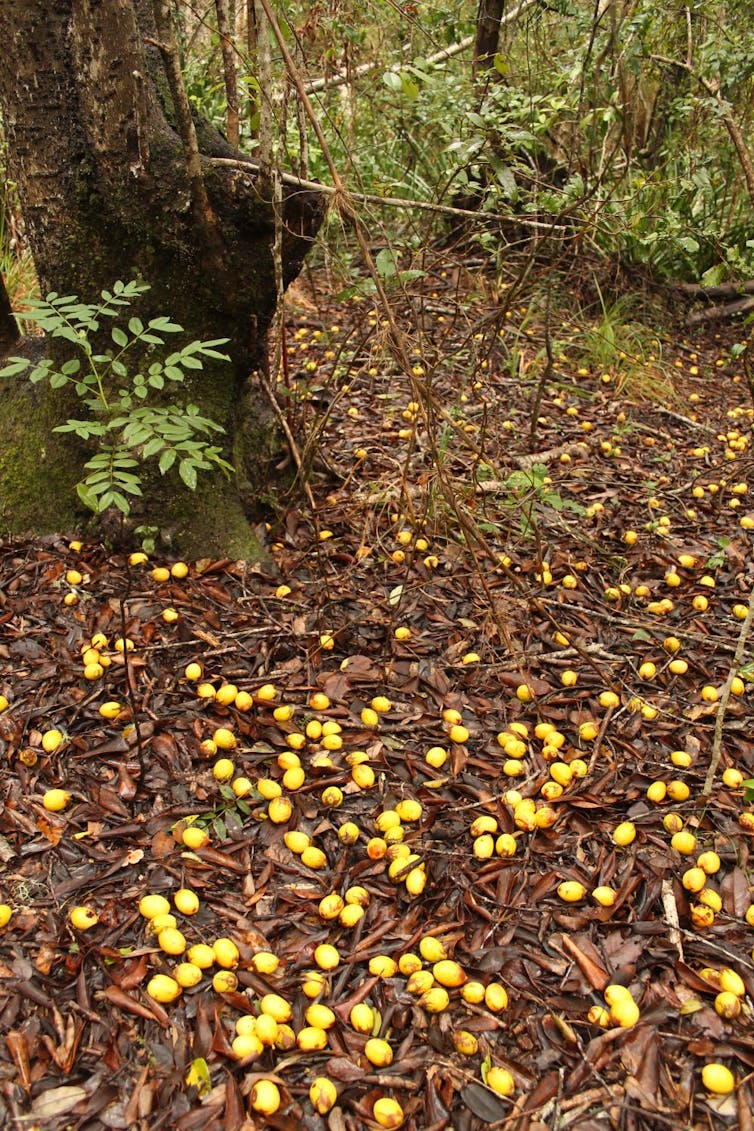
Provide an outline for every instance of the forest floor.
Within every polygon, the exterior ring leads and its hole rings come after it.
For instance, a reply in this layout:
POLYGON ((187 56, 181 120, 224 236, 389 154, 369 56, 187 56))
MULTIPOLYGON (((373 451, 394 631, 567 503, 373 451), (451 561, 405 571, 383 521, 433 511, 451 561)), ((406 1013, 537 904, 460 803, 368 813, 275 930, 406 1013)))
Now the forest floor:
POLYGON ((270 567, 204 560, 181 568, 157 555, 140 565, 68 537, 0 544, 0 787, 0 901, 13 912, 0 931, 0 1119, 4 1127, 347 1130, 399 1125, 419 1131, 751 1128, 754 1105, 754 919, 752 682, 752 400, 735 343, 743 326, 724 338, 650 334, 628 316, 571 319, 556 299, 557 322, 475 277, 436 265, 395 308, 413 364, 410 378, 395 364, 383 321, 367 300, 334 302, 301 285, 290 300, 283 414, 311 472, 311 502, 296 499, 270 527, 270 567), (176 930, 156 938, 141 898, 182 890, 176 930), (162 1001, 186 941, 214 945, 205 970, 180 968, 186 986, 174 1002, 162 1001))

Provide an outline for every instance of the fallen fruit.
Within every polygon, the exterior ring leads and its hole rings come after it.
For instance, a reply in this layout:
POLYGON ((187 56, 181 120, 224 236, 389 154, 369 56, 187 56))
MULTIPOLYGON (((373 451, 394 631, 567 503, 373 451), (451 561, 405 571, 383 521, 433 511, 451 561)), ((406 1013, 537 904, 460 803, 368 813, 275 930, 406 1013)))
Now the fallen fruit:
POLYGON ((329 1078, 319 1076, 311 1084, 309 1090, 309 1099, 316 1111, 321 1115, 327 1114, 335 1104, 337 1100, 337 1089, 335 1085, 329 1078))
POLYGON ((58 788, 54 788, 46 791, 42 798, 42 804, 45 810, 52 812, 59 812, 66 808, 71 798, 71 794, 66 790, 58 788))
POLYGON ((730 1069, 719 1063, 713 1062, 705 1065, 702 1069, 702 1083, 709 1092, 720 1095, 726 1095, 733 1091, 735 1084, 735 1079, 730 1069))
POLYGON ((276 1084, 269 1080, 263 1079, 255 1082, 252 1088, 249 1101, 251 1108, 255 1111, 265 1115, 272 1115, 280 1108, 281 1098, 279 1090, 276 1084))
POLYGON ((486 1077, 486 1085, 497 1094, 502 1096, 509 1097, 514 1093, 515 1085, 512 1075, 508 1070, 498 1066, 493 1066, 488 1069, 486 1077))
POLYGON ((92 908, 81 905, 72 908, 68 918, 72 926, 78 930, 83 931, 87 930, 96 925, 98 921, 98 915, 92 908))
POLYGON ((178 998, 182 992, 182 988, 175 979, 167 975, 161 974, 156 974, 149 981, 146 988, 147 994, 156 1001, 164 1004, 172 1002, 178 998))
POLYGON ((375 1101, 372 1111, 375 1122, 381 1127, 389 1129, 394 1129, 400 1127, 404 1119, 404 1113, 400 1103, 396 1100, 389 1097, 382 1097, 375 1101))

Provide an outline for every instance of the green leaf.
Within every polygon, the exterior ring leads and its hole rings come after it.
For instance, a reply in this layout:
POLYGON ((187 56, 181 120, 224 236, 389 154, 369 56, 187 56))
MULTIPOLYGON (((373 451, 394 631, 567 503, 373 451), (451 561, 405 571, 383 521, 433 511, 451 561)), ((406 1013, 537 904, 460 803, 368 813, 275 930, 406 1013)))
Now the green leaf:
POLYGON ((76 487, 77 494, 82 503, 90 510, 98 512, 98 501, 96 496, 86 482, 79 482, 76 487))
POLYGON ((176 457, 175 451, 171 448, 167 448, 161 455, 159 461, 159 471, 164 475, 174 464, 176 457))
POLYGON ((144 330, 144 324, 139 318, 134 316, 129 320, 128 325, 129 330, 132 335, 137 336, 141 335, 144 330))
POLYGON ((127 346, 128 340, 127 336, 123 330, 118 327, 113 327, 111 331, 111 336, 113 341, 118 347, 123 348, 127 346))
POLYGON ((186 459, 182 459, 179 465, 179 474, 181 479, 188 488, 192 491, 196 489, 197 481, 197 473, 195 465, 193 461, 186 459))
POLYGON ((12 357, 6 366, 0 369, 0 377, 6 376, 11 377, 19 374, 25 371, 31 365, 30 360, 16 357, 12 357))

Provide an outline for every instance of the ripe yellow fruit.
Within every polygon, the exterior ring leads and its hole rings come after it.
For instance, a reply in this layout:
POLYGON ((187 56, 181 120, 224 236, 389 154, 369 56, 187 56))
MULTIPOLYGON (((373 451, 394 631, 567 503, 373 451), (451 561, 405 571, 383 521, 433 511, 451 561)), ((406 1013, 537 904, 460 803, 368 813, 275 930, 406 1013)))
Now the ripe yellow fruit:
POLYGON ((191 988, 196 985, 201 981, 203 974, 202 970, 192 962, 182 962, 177 965, 173 972, 173 976, 177 983, 183 988, 191 988))
POLYGON ((349 1015, 349 1020, 352 1027, 358 1032, 365 1034, 373 1032, 375 1020, 375 1013, 372 1007, 363 1001, 353 1006, 349 1015))
POLYGON ((279 994, 271 993, 267 993, 260 998, 260 1009, 263 1014, 267 1014, 279 1023, 284 1023, 290 1020, 292 1014, 292 1010, 288 1001, 279 994))
POLYGON ((278 957, 271 952, 267 951, 259 951, 251 957, 251 964, 256 972, 265 975, 269 975, 276 972, 280 964, 278 957))
POLYGON ((270 821, 275 824, 282 824, 289 820, 293 811, 293 807, 291 802, 288 798, 281 796, 271 798, 268 806, 267 813, 270 821))
POLYGON ((42 797, 42 805, 45 810, 52 812, 59 812, 66 808, 71 799, 71 794, 66 790, 58 788, 54 788, 46 791, 42 797))
POLYGON ((237 797, 244 797, 253 791, 254 787, 250 779, 240 775, 232 780, 231 785, 233 792, 237 797))
POLYGON ((606 709, 620 706, 620 698, 614 691, 605 691, 600 694, 599 699, 600 706, 606 709))
POLYGON ((96 925, 98 921, 98 914, 90 907, 81 905, 71 909, 69 917, 72 926, 78 930, 83 931, 87 930, 96 925))
POLYGON ((188 575, 189 569, 188 565, 185 562, 179 561, 173 564, 170 568, 171 575, 176 579, 183 579, 188 575))
POLYGON ((469 1004, 481 1004, 485 999, 485 987, 481 982, 473 981, 469 981, 461 988, 461 997, 469 1004))
POLYGON ((186 940, 184 935, 176 928, 170 927, 166 927, 158 934, 157 938, 158 944, 165 953, 175 956, 182 955, 186 949, 186 940))
POLYGON ((337 892, 331 892, 321 899, 318 906, 318 912, 321 918, 328 920, 337 918, 345 905, 343 898, 337 892))
POLYGON ((418 1005, 427 1012, 434 1013, 438 1013, 442 1012, 448 1008, 450 1001, 449 995, 446 989, 441 986, 432 986, 419 997, 418 1005))
POLYGON ((209 835, 205 829, 195 825, 191 825, 182 831, 181 837, 183 844, 188 848, 192 850, 196 850, 206 846, 210 840, 209 835))
POLYGON ((486 1085, 497 1094, 506 1097, 513 1095, 515 1088, 515 1084, 512 1075, 507 1069, 494 1065, 487 1071, 486 1081, 486 1085))
POLYGON ((731 991, 741 998, 746 995, 746 988, 742 979, 738 973, 730 968, 721 968, 719 975, 719 982, 721 990, 731 991))
MULTIPOLYGON (((222 706, 229 706, 234 703, 238 694, 238 689, 236 685, 231 683, 227 683, 222 685, 216 690, 215 695, 216 702, 222 706)), ((220 745, 215 739, 216 744, 220 745)))
POLYGON ((213 775, 218 782, 228 782, 234 775, 235 771, 235 767, 232 761, 226 758, 221 758, 213 765, 213 775))
POLYGON ((688 869, 683 873, 682 880, 682 885, 687 891, 694 892, 700 892, 704 887, 706 883, 706 873, 700 867, 693 867, 688 869))
POLYGON ((389 712, 392 708, 392 703, 390 699, 384 696, 375 696, 371 701, 371 706, 373 710, 379 713, 389 712))
POLYGON ((393 1098, 387 1097, 382 1097, 375 1101, 372 1111, 373 1117, 376 1123, 381 1127, 392 1130, 400 1127, 404 1120, 404 1112, 399 1102, 393 1098))
POLYGON ((495 845, 495 850, 497 855, 503 857, 513 856, 516 851, 516 841, 514 836, 508 833, 504 833, 496 838, 495 845))
POLYGON ((622 997, 610 1004, 609 1015, 610 1021, 614 1024, 623 1028, 629 1028, 636 1024, 640 1016, 640 1011, 634 1000, 630 997, 622 997))
POLYGON ((239 1060, 244 1060, 248 1057, 252 1056, 256 1058, 262 1055, 264 1051, 264 1046, 254 1032, 238 1034, 231 1043, 231 1046, 234 1057, 239 1060))
POLYGON ((384 1068, 388 1066, 392 1063, 394 1055, 391 1047, 387 1041, 381 1038, 374 1037, 367 1039, 364 1049, 364 1054, 369 1062, 375 1066, 384 1068))
POLYGON ((249 1102, 252 1110, 268 1116, 274 1114, 280 1106, 281 1100, 279 1089, 273 1081, 263 1079, 255 1082, 250 1095, 249 1102))
POLYGON ((697 840, 693 833, 688 830, 681 830, 674 833, 671 839, 671 847, 682 855, 691 855, 695 852, 697 845, 697 840))
POLYGON ((45 732, 42 737, 41 743, 43 750, 47 753, 53 753, 64 742, 64 737, 61 731, 57 729, 52 729, 45 732))
POLYGON ((406 822, 413 822, 417 821, 421 818, 423 811, 421 803, 414 799, 410 798, 404 798, 395 805, 395 810, 398 814, 401 821, 406 822))
POLYGON ((309 1099, 312 1105, 320 1115, 324 1115, 328 1113, 336 1103, 338 1094, 336 1086, 329 1078, 319 1076, 311 1084, 309 1090, 309 1099))
POLYGON ((441 986, 454 988, 462 986, 467 980, 467 976, 462 967, 458 962, 448 959, 443 959, 434 964, 432 968, 432 973, 435 979, 441 986))
POLYGON ((519 684, 516 689, 516 698, 522 703, 531 703, 534 697, 532 690, 527 684, 519 684))
POLYGON ((327 1047, 327 1031, 315 1026, 307 1026, 300 1029, 296 1037, 296 1045, 303 1051, 321 1051, 327 1047))
POLYGON ((614 889, 608 886, 603 885, 597 887, 592 890, 592 898, 599 904, 604 907, 609 907, 613 906, 616 900, 616 893, 614 889))
POLYGON ((13 914, 13 910, 8 904, 0 903, 0 929, 4 928, 10 921, 13 914))
POLYGON ((615 844, 619 846, 628 846, 633 842, 636 836, 636 828, 634 824, 628 820, 618 825, 614 831, 612 839, 615 844))
POLYGON ((372 728, 379 726, 379 713, 371 707, 364 707, 359 715, 364 726, 372 728))
POLYGON ((226 993, 232 993, 237 990, 239 982, 238 978, 233 971, 224 969, 216 972, 213 977, 212 984, 214 991, 221 994, 226 993))
POLYGON ((303 865, 316 871, 327 866, 327 858, 323 850, 313 845, 309 845, 301 852, 300 858, 303 865))
POLYGON ((469 740, 469 732, 467 728, 460 724, 453 724, 448 731, 448 736, 451 742, 461 746, 469 740))
POLYGON ((423 959, 428 962, 435 963, 448 958, 448 953, 444 944, 433 935, 424 935, 419 942, 419 951, 423 959))
POLYGON ((708 850, 699 855, 696 862, 698 868, 700 868, 708 875, 712 875, 718 872, 721 866, 721 861, 719 856, 715 851, 708 850))
POLYGON ((728 1020, 735 1019, 741 1012, 742 1007, 739 997, 733 992, 726 990, 719 993, 715 998, 714 1004, 717 1013, 724 1018, 728 1020))
POLYGON ((371 975, 384 978, 389 978, 394 977, 398 969, 397 963, 392 957, 383 954, 374 956, 369 961, 368 968, 371 975))
POLYGON ((703 1066, 701 1075, 703 1085, 711 1094, 726 1095, 733 1091, 735 1087, 735 1078, 730 1070, 720 1063, 712 1062, 703 1066))
POLYGON ((141 915, 145 918, 151 920, 155 919, 159 915, 166 915, 170 913, 170 905, 167 899, 160 894, 150 893, 141 898, 138 905, 138 909, 141 915))
POLYGON ((214 958, 218 965, 226 969, 231 969, 236 967, 240 959, 238 948, 234 942, 230 939, 225 937, 221 937, 212 944, 212 949, 214 953, 214 958))
POLYGON ((182 992, 182 988, 175 979, 167 975, 161 974, 156 974, 149 981, 146 988, 148 995, 158 1002, 165 1004, 170 1003, 176 1000, 182 992))
POLYGON ((678 780, 673 780, 668 783, 667 790, 667 795, 672 801, 679 802, 688 800, 690 793, 690 789, 686 782, 678 780))
POLYGON ((740 789, 743 783, 743 774, 737 768, 729 767, 723 771, 722 778, 723 784, 732 789, 740 789))
POLYGON ((492 981, 486 986, 484 992, 484 1004, 491 1012, 500 1012, 508 1007, 509 999, 507 991, 501 983, 492 981))
POLYGON ((191 946, 187 952, 186 957, 187 961, 203 970, 208 969, 215 964, 216 958, 215 952, 213 947, 203 943, 198 943, 191 946))
POLYGON ((557 887, 557 893, 564 902, 577 902, 583 899, 586 893, 584 885, 577 881, 564 881, 557 887))
POLYGON ((305 1018, 309 1026, 325 1030, 332 1028, 336 1020, 336 1015, 330 1008, 323 1004, 318 1002, 314 1002, 305 1010, 305 1018))
POLYGON ((338 950, 331 944, 324 943, 319 945, 315 948, 313 956, 316 964, 321 970, 330 971, 336 969, 340 962, 340 956, 338 950))
POLYGON ((453 1042, 456 1052, 462 1055, 469 1056, 475 1056, 479 1048, 479 1041, 475 1035, 465 1030, 458 1030, 453 1033, 453 1042))
POLYGON ((177 889, 173 896, 173 902, 178 911, 185 915, 194 915, 199 909, 200 903, 198 895, 192 890, 187 888, 177 889))
POLYGON ((235 734, 227 728, 222 727, 216 729, 212 736, 212 740, 218 749, 225 750, 231 750, 235 748, 237 744, 237 740, 235 734))

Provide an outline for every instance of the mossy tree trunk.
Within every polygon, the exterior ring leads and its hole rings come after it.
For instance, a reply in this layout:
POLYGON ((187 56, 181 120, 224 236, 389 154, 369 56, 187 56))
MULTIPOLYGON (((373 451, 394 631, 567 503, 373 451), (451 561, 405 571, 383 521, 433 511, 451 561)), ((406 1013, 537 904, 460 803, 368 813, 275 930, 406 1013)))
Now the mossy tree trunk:
MULTIPOLYGON (((211 158, 235 155, 223 138, 206 123, 196 121, 200 163, 200 186, 188 166, 149 0, 0 0, 0 99, 11 175, 18 185, 27 233, 43 293, 53 290, 91 301, 116 280, 140 276, 152 286, 134 311, 145 320, 161 313, 182 324, 189 338, 228 338, 232 367, 205 368, 185 391, 186 398, 227 429, 227 453, 239 473, 230 481, 207 474, 192 494, 172 475, 150 482, 137 521, 169 530, 175 546, 187 554, 223 553, 246 557, 255 553, 244 501, 259 495, 269 473, 270 416, 253 379, 277 300, 273 251, 276 220, 268 192, 254 170, 213 165, 211 158)), ((74 485, 81 476, 80 454, 68 439, 49 432, 65 411, 60 396, 17 378, 0 380, 0 526, 7 531, 68 530, 81 521, 74 485)), ((282 257, 284 283, 295 278, 322 219, 322 201, 315 193, 289 192, 282 206, 282 257)))

